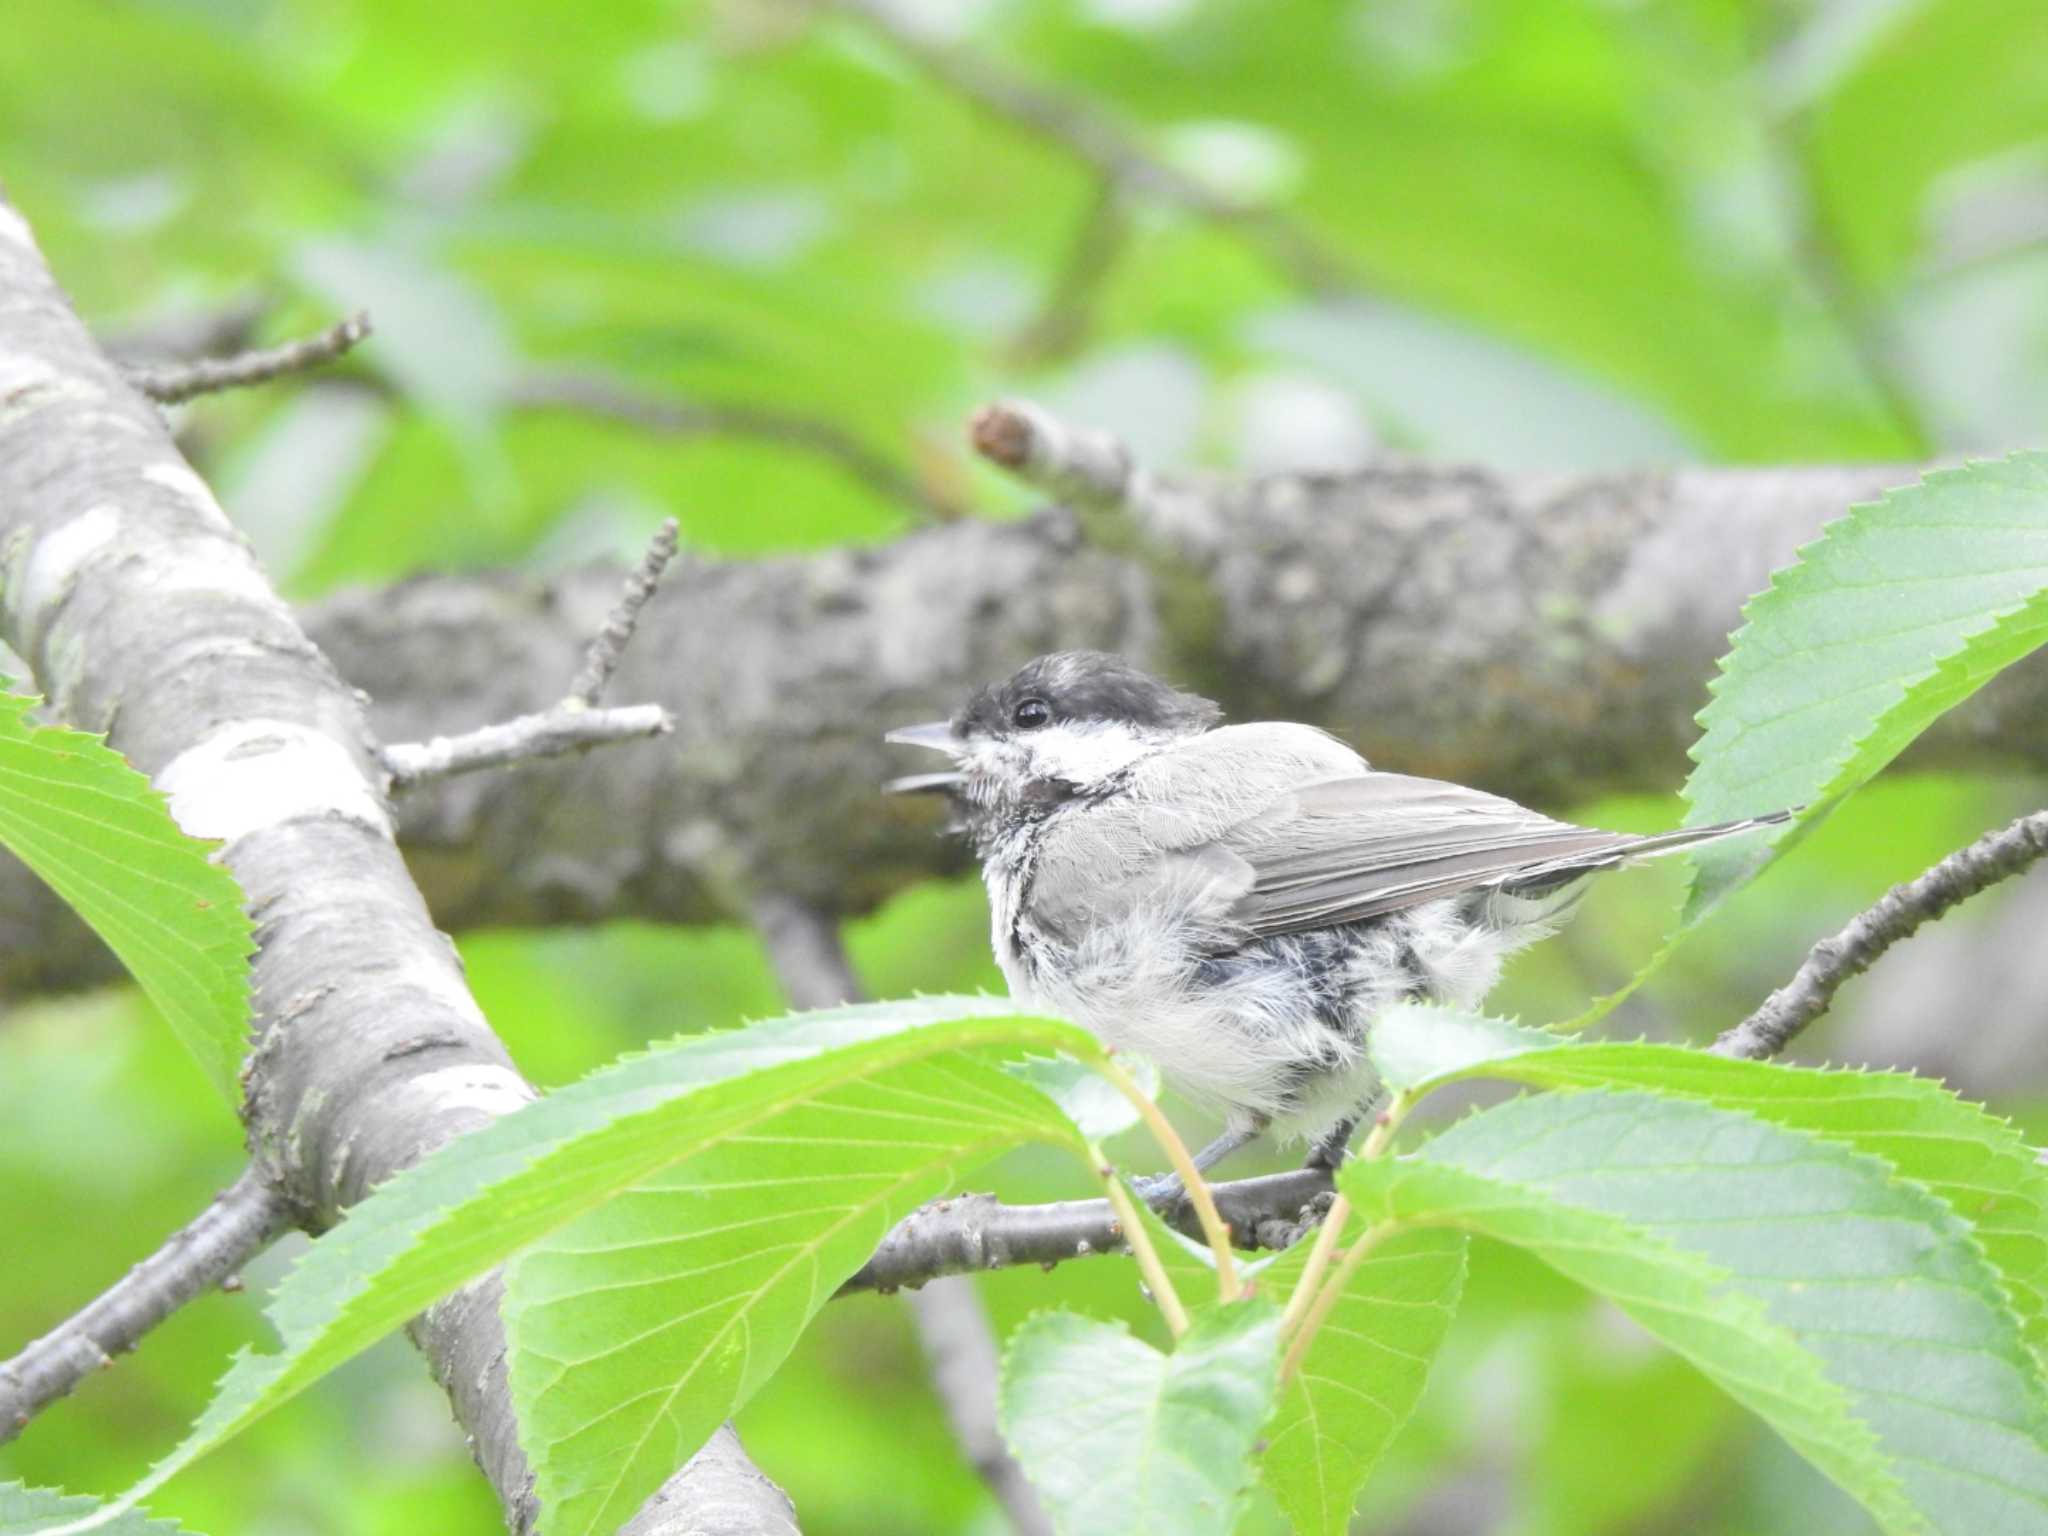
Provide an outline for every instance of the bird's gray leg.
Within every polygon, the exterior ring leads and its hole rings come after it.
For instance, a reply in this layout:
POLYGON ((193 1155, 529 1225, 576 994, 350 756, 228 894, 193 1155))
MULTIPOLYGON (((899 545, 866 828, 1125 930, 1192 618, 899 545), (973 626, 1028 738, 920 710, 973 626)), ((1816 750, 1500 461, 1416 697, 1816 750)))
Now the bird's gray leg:
MULTIPOLYGON (((1240 1124, 1233 1124, 1192 1156, 1196 1170, 1205 1173, 1212 1167, 1254 1140, 1266 1129, 1267 1121, 1262 1118, 1240 1124)), ((1170 1170, 1162 1173, 1132 1180, 1132 1188, 1145 1203, 1159 1210, 1169 1209, 1184 1197, 1185 1186, 1178 1173, 1170 1170)))
POLYGON ((1351 1139, 1366 1116, 1369 1105, 1336 1123, 1316 1144, 1305 1161, 1305 1166, 1335 1172, 1347 1157, 1351 1139))

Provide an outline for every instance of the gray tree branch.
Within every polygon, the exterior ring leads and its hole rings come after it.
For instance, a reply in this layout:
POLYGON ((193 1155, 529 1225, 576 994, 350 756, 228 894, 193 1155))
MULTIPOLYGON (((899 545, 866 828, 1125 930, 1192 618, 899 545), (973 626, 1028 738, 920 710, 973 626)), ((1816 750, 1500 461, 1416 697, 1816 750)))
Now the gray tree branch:
POLYGON ((948 520, 961 515, 961 508, 830 420, 742 402, 685 400, 638 388, 627 382, 596 373, 560 368, 536 371, 514 382, 506 403, 521 410, 568 412, 612 421, 647 432, 674 437, 724 436, 755 439, 827 458, 878 495, 928 520, 948 520))
POLYGON ((2024 816, 1947 857, 1913 880, 1896 886, 1837 933, 1816 945, 1788 984, 1773 993, 1754 1013, 1719 1037, 1711 1048, 1718 1054, 1759 1059, 1779 1054, 1803 1028, 1826 1012, 1841 985, 1870 968, 1885 951, 1968 898, 2023 871, 2048 853, 2048 810, 2024 816))
MULTIPOLYGON (((939 1278, 905 1295, 934 1386, 961 1449, 997 1499, 1019 1536, 1050 1536, 1052 1526, 1020 1466, 1008 1452, 998 1428, 996 1400, 1000 1353, 991 1323, 969 1278, 939 1278)), ((803 1010, 860 1000, 863 992, 847 957, 837 924, 806 903, 768 894, 754 899, 752 916, 787 1002, 803 1010)))
MULTIPOLYGON (((340 677, 271 588, 204 483, 178 456, 153 405, 127 385, 79 324, 13 206, 0 203, 0 635, 30 666, 56 717, 102 733, 162 789, 182 827, 218 840, 259 924, 253 979, 258 1007, 244 1109, 254 1171, 317 1231, 379 1183, 443 1143, 532 1097, 480 1013, 399 854, 361 695, 340 677)), ((536 1518, 530 1478, 513 1432, 494 1279, 430 1308, 411 1328, 445 1385, 515 1529, 524 1536, 536 1518)), ((689 1527, 699 1478, 724 1475, 734 1451, 723 1445, 670 1481, 667 1528, 689 1527)), ((789 1506, 763 1480, 751 1530, 786 1530, 789 1506)))
POLYGON ((145 1334, 187 1302, 226 1282, 292 1224, 290 1208, 280 1193, 252 1167, 203 1211, 90 1304, 0 1365, 0 1445, 14 1438, 40 1410, 74 1390, 87 1375, 111 1365, 115 1355, 133 1350, 145 1334))

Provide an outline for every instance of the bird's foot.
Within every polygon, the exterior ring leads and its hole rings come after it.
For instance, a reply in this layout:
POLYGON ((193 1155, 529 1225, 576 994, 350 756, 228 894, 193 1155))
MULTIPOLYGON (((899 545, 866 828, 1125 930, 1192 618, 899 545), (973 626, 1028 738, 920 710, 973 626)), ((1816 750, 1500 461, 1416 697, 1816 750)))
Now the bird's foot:
POLYGON ((1352 1116, 1332 1127, 1313 1148, 1304 1162, 1305 1167, 1333 1173, 1342 1165, 1349 1153, 1349 1143, 1361 1120, 1361 1116, 1352 1116))
POLYGON ((1179 1174, 1171 1170, 1161 1173, 1135 1178, 1130 1181, 1132 1190, 1140 1200, 1157 1212, 1169 1211, 1186 1197, 1185 1184, 1179 1174))

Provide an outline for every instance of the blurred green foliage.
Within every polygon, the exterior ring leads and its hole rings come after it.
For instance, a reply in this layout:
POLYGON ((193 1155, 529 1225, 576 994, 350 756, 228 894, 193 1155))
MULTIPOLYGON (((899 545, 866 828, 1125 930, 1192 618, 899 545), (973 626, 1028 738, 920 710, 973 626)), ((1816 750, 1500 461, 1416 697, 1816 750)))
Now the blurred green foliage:
MULTIPOLYGON (((1071 346, 1024 348, 1101 190, 1071 149, 963 101, 870 26, 786 0, 506 0, 491 8, 370 0, 17 0, 0 25, 0 174, 85 314, 110 337, 256 295, 280 338, 368 306, 380 336, 322 380, 203 402, 176 413, 186 445, 279 578, 298 596, 431 564, 554 563, 633 549, 666 512, 703 551, 743 555, 894 536, 923 513, 833 456, 758 433, 670 435, 513 399, 537 369, 573 368, 674 403, 752 408, 831 427, 936 502, 1003 516, 1023 503, 958 446, 961 417, 993 392, 1030 393, 1127 437, 1155 462, 1261 467, 1342 460, 1378 446, 1549 468, 1657 459, 1820 461, 2003 449, 2039 440, 2048 416, 2048 16, 2036 0, 903 0, 897 7, 1009 75, 1115 115, 1145 149, 1228 193, 1268 200, 1343 265, 1346 291, 1316 293, 1245 231, 1131 191, 1114 256, 1093 292, 1059 306, 1071 346)), ((1866 1518, 1628 1324, 1524 1257, 1483 1246, 1429 1397, 1369 1491, 1365 1525, 1558 1536, 1678 1529, 1704 1536, 1867 1532, 1866 1518)), ((192 1213, 239 1165, 238 1130, 160 1023, 126 993, 14 1010, 0 1046, 0 1351, 51 1326, 192 1213)), ((157 1507, 200 1531, 494 1531, 498 1515, 416 1357, 387 1344, 171 1485, 157 1507)), ((867 1296, 833 1306, 741 1424, 814 1533, 991 1532, 1001 1522, 948 1436, 899 1307, 867 1296)), ((1740 1016, 1824 932, 1884 887, 2039 797, 2039 785, 1903 779, 1866 791, 1611 1020, 1614 1030, 1699 1038, 1740 1016)), ((623 928, 464 938, 478 997, 530 1076, 558 1083, 645 1039, 780 1009, 750 935, 623 928)), ((244 1298, 207 1297, 0 1452, 0 1475, 87 1489, 121 1487, 176 1438, 257 1316, 244 1298)), ((1568 933, 1520 961, 1499 1010, 1559 1018, 1631 974, 1676 911, 1676 869, 1607 881, 1568 933)), ((852 934, 860 974, 878 995, 994 985, 978 888, 914 892, 852 934)), ((1084 1264, 984 1278, 1000 1327, 1053 1303, 1157 1326, 1122 1270, 1084 1264)), ((2041 1007, 2011 975, 1985 970, 1960 1013, 1985 1032, 2041 1024, 2041 1007)), ((1017 1198, 1083 1193, 1057 1153, 1026 1153, 988 1175, 1017 1198)), ((1615 827, 1669 824, 1678 804, 1669 795, 1563 809, 1615 827)), ((1817 1057, 1853 1034, 1876 984, 1860 983, 1805 1045, 1817 1057)), ((2039 1077, 2010 1076, 1997 1106, 2048 1130, 2039 1077)), ((2019 897, 2002 890, 1943 927, 1983 932, 2019 897)))

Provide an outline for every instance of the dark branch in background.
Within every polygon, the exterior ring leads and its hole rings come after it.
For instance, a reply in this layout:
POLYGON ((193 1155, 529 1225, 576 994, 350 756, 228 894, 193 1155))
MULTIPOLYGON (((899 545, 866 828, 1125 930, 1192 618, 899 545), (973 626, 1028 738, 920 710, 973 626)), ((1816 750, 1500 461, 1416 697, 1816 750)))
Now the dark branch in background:
POLYGON ((1886 950, 1958 904, 1994 884, 2020 873, 2048 853, 2048 810, 2028 815, 1952 854, 1915 879, 1895 887, 1835 935, 1818 943, 1790 982, 1773 993, 1751 1016, 1719 1037, 1711 1048, 1716 1054, 1761 1059, 1779 1054, 1802 1029, 1826 1011, 1840 985, 1869 968, 1886 950))
POLYGON ((602 709, 596 706, 638 624, 640 616, 677 548, 678 523, 671 517, 662 522, 637 568, 627 577, 621 598, 590 645, 567 696, 552 708, 450 737, 383 746, 379 751, 393 793, 412 789, 426 781, 524 761, 579 753, 606 744, 667 734, 674 729, 674 718, 659 704, 602 709))
POLYGON ((1098 185, 1074 231, 1062 261, 1034 317, 1023 327, 1008 347, 1013 360, 1021 366, 1042 365, 1067 358, 1080 347, 1090 329, 1103 287, 1128 242, 1131 224, 1120 185, 1106 177, 1098 185))
POLYGON ((998 1426, 997 1395, 1001 1377, 999 1344, 990 1320, 971 1279, 963 1276, 937 1280, 904 1296, 912 1313, 933 1384, 954 1435, 971 1464, 998 1499, 1016 1536, 1052 1536, 1053 1526, 1021 1468, 1007 1450, 998 1426))
POLYGON ((133 1350, 144 1335, 183 1305, 211 1288, 228 1284, 241 1268, 293 1224, 289 1207, 282 1195, 252 1169, 246 1172, 204 1211, 98 1298, 0 1366, 0 1445, 14 1438, 41 1409, 71 1392, 88 1374, 113 1364, 113 1356, 133 1350))
POLYGON ((1260 249, 1302 289, 1322 296, 1355 289, 1349 262, 1303 226, 1277 209, 1232 197, 1153 152, 1140 137, 1087 99, 1066 96, 1008 72, 973 52, 923 37, 883 0, 837 0, 833 8, 857 18, 933 80, 991 114, 1051 142, 1085 163, 1106 183, 1237 232, 1260 249))
MULTIPOLYGON (((26 221, 0 200, 0 540, 14 563, 0 591, 0 635, 30 666, 55 719, 98 732, 159 785, 186 831, 222 841, 221 858, 263 920, 252 968, 255 1047, 243 1071, 252 1168, 311 1230, 323 1230, 390 1175, 533 1096, 487 1025, 397 848, 361 694, 344 682, 268 584, 204 482, 177 456, 160 414, 94 347, 42 261, 26 221)), ((531 1475, 516 1438, 495 1273, 427 1309, 407 1329, 426 1354, 518 1536, 537 1520, 531 1475)), ((787 1531, 790 1507, 764 1478, 739 1476, 739 1451, 724 1431, 631 1524, 636 1533, 701 1528, 699 1505, 719 1500, 727 1530, 787 1531)))
POLYGON ((1814 127, 1810 109, 1797 107, 1786 114, 1766 114, 1772 137, 1792 185, 1793 256, 1815 299, 1826 312, 1866 382, 1904 436, 1922 453, 1934 451, 1937 441, 1911 381, 1889 320, 1871 301, 1849 267, 1813 141, 1814 127))
MULTIPOLYGON (((960 1447, 997 1499, 1019 1536, 1050 1536, 1053 1527, 1021 1469, 1005 1448, 997 1423, 996 1394, 999 1377, 999 1351, 993 1328, 970 1279, 939 1280, 906 1297, 930 1370, 933 1384, 960 1447)), ((847 957, 837 924, 806 903, 770 894, 754 899, 752 917, 786 1001, 795 1008, 816 1009, 859 1000, 863 993, 847 957)))
POLYGON ((773 408, 740 403, 683 401, 637 388, 612 378, 563 369, 533 373, 514 383, 506 402, 519 410, 575 412, 670 437, 727 436, 753 438, 828 458, 881 497, 904 506, 928 520, 943 521, 959 517, 965 511, 832 422, 773 408))
POLYGON ((185 363, 125 365, 122 370, 130 385, 159 404, 175 404, 206 393, 261 384, 326 365, 340 358, 373 333, 368 313, 360 312, 314 336, 270 348, 254 349, 226 357, 201 359, 185 363))

